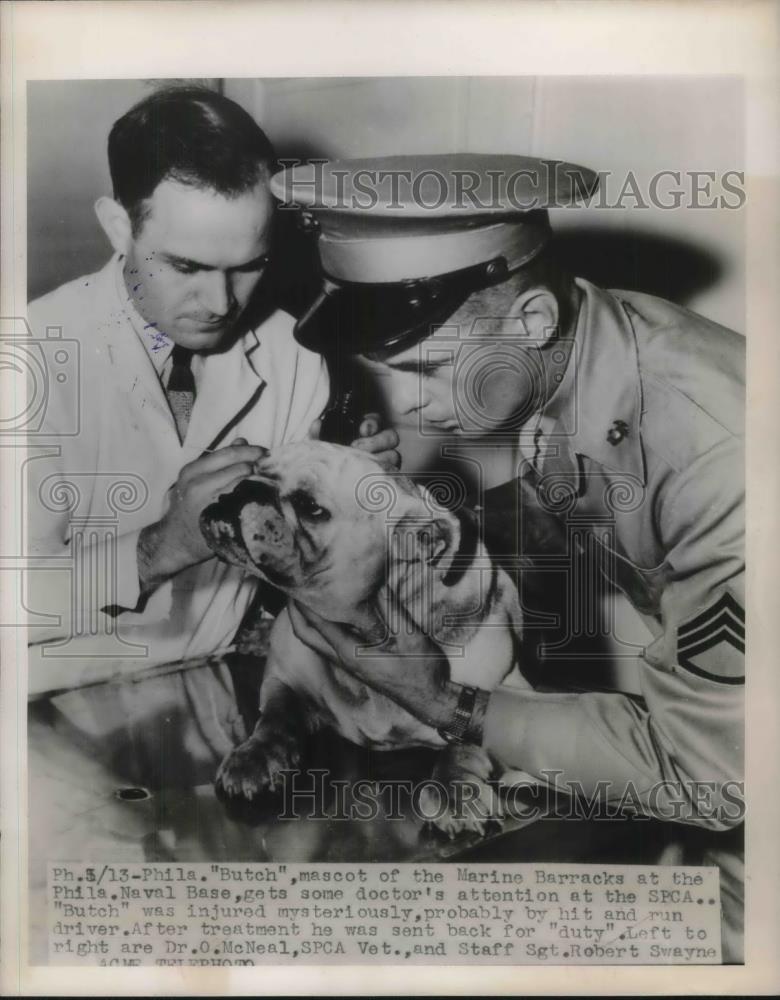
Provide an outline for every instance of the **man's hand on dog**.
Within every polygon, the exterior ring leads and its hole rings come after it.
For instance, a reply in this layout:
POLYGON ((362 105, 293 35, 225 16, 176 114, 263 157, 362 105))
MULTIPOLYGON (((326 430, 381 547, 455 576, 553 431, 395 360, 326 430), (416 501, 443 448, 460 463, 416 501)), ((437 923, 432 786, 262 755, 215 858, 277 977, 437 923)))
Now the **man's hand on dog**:
POLYGON ((252 473, 254 465, 266 452, 264 448, 248 445, 245 439, 237 438, 228 446, 203 455, 182 468, 176 481, 169 491, 169 507, 162 519, 142 531, 138 545, 138 565, 142 591, 147 592, 180 571, 204 561, 213 555, 200 531, 199 518, 202 510, 220 494, 227 492, 252 473))
MULTIPOLYGON (((183 467, 169 493, 169 509, 161 520, 143 530, 139 538, 137 553, 138 570, 142 593, 148 593, 178 572, 211 558, 213 554, 200 531, 199 518, 202 510, 221 493, 227 493, 241 481, 252 473, 254 464, 266 453, 266 449, 249 445, 244 438, 236 438, 230 445, 202 456, 183 467)), ((360 436, 351 446, 372 454, 388 472, 400 468, 401 457, 397 449, 399 440, 397 432, 391 428, 380 430, 381 420, 379 414, 371 413, 364 417, 359 429, 360 436)), ((311 437, 318 437, 320 421, 315 421, 309 432, 311 437)))
POLYGON ((292 600, 288 608, 293 629, 298 638, 328 659, 337 663, 358 679, 390 698, 424 723, 438 729, 451 721, 458 701, 459 686, 449 681, 449 665, 441 649, 418 629, 401 626, 404 631, 404 652, 402 656, 388 647, 385 652, 375 646, 367 635, 362 635, 342 625, 330 622, 292 600), (357 648, 368 645, 375 647, 361 656, 357 648))
MULTIPOLYGON (((381 416, 376 413, 369 413, 364 416, 359 428, 359 437, 349 445, 373 455, 386 471, 395 471, 401 466, 401 456, 397 449, 399 442, 399 437, 394 428, 381 428, 381 416)), ((317 420, 312 425, 309 432, 309 436, 314 439, 319 439, 321 421, 317 420)))

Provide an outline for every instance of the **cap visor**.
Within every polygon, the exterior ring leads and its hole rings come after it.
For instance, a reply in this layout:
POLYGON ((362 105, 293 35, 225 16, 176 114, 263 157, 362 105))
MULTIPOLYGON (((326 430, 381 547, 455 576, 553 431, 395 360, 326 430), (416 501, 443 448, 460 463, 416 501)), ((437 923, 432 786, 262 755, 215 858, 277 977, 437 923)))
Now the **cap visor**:
POLYGON ((473 289, 464 283, 457 287, 452 283, 440 284, 434 300, 426 295, 427 286, 402 284, 332 286, 321 293, 309 309, 298 321, 295 328, 296 339, 304 347, 323 354, 334 353, 361 354, 401 347, 421 340, 430 332, 431 327, 446 321, 470 295, 473 289))

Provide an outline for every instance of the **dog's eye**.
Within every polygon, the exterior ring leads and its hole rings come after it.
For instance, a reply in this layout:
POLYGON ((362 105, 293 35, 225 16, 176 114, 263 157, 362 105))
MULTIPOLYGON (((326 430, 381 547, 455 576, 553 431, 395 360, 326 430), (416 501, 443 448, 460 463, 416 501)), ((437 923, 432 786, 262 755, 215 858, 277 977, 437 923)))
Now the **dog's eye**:
POLYGON ((300 492, 294 494, 290 497, 290 501, 299 517, 304 517, 310 520, 326 520, 330 518, 330 512, 319 504, 316 500, 307 493, 300 492))
POLYGON ((313 503, 304 509, 304 515, 312 519, 318 519, 323 520, 329 518, 330 516, 329 512, 315 503, 313 503))

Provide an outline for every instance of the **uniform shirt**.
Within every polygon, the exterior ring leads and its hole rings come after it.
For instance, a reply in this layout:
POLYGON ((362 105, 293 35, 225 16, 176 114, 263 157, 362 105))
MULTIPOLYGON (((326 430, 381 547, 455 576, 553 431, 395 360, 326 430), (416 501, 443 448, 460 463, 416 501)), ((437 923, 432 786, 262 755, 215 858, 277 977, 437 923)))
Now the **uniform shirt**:
POLYGON ((582 297, 573 353, 562 382, 541 416, 539 426, 547 429, 540 468, 521 480, 521 514, 532 527, 523 536, 550 537, 543 522, 565 523, 570 558, 577 560, 586 548, 594 571, 620 588, 651 625, 655 637, 640 663, 641 703, 618 693, 547 694, 498 690, 490 700, 485 723, 485 744, 508 764, 550 781, 550 771, 591 795, 599 788, 616 802, 629 791, 640 810, 717 829, 735 825, 742 819, 730 783, 743 777, 744 575, 744 340, 740 336, 671 303, 635 292, 606 292, 579 280, 582 297), (696 782, 715 782, 715 792, 697 800, 696 782))

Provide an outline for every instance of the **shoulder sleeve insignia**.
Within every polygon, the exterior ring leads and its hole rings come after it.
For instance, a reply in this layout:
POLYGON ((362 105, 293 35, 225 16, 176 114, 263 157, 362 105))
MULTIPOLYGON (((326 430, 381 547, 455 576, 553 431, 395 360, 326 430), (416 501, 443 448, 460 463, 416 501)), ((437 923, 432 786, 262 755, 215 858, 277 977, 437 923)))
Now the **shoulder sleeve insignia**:
POLYGON ((740 684, 744 682, 745 618, 744 610, 731 594, 724 592, 712 605, 681 624, 677 631, 677 661, 681 667, 697 675, 713 681, 729 684, 740 684))

